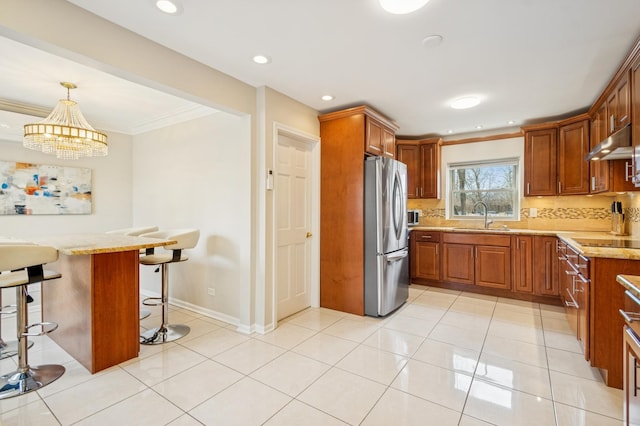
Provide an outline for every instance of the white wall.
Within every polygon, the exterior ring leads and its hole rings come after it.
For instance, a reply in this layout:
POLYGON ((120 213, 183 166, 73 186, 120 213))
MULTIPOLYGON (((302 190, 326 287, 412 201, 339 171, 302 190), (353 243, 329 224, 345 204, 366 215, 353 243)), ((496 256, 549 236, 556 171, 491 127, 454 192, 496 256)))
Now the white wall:
MULTIPOLYGON (((170 296, 173 302, 236 324, 248 331, 246 294, 251 284, 251 144, 249 119, 220 112, 213 115, 135 136, 133 146, 133 226, 158 225, 160 229, 181 228, 199 228, 201 233, 197 247, 187 252, 189 261, 170 265, 170 296), (207 294, 207 288, 215 288, 215 297, 207 294)), ((158 294, 160 290, 160 275, 153 272, 155 268, 142 266, 140 275, 141 289, 145 294, 158 294)))
POLYGON ((59 160, 54 156, 26 149, 20 142, 0 140, 0 160, 90 168, 92 172, 92 215, 0 215, 0 236, 31 236, 61 234, 103 232, 107 230, 130 226, 132 206, 132 165, 131 136, 114 133, 108 133, 109 155, 105 157, 90 158, 72 161, 59 160))

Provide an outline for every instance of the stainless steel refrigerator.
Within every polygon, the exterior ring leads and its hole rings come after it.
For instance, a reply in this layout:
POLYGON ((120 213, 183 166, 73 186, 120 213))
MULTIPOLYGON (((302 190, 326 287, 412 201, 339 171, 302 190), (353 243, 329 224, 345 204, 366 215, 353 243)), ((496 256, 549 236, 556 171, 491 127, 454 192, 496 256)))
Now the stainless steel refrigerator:
POLYGON ((407 217, 407 169, 404 163, 385 157, 367 157, 365 161, 364 216, 365 229, 364 244, 364 284, 365 314, 371 316, 384 316, 392 312, 405 303, 408 297, 409 275, 409 263, 407 217))

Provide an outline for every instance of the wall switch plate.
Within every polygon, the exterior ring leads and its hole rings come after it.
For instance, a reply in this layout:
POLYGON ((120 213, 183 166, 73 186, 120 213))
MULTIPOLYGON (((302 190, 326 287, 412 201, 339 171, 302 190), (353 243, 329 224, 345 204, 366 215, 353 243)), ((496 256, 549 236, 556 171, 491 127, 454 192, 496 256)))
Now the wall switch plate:
POLYGON ((533 207, 529 209, 529 217, 532 218, 536 218, 537 216, 537 208, 533 207))
POLYGON ((208 295, 213 296, 215 296, 215 289, 213 288, 208 288, 208 295))

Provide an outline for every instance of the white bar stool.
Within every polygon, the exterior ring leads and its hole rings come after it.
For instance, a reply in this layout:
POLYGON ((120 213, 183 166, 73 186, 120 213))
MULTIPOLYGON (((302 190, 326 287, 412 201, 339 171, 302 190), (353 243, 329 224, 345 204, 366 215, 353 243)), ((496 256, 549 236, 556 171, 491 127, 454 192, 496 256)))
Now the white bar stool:
MULTIPOLYGON (((2 338, 1 333, 2 315, 13 314, 17 312, 16 310, 9 312, 4 312, 8 308, 15 308, 15 305, 2 305, 2 292, 0 289, 0 360, 18 355, 18 341, 15 340, 7 342, 2 338)), ((0 237, 0 245, 17 244, 31 245, 31 242, 22 240, 0 237)), ((33 341, 29 340, 27 345, 29 349, 34 345, 33 341)), ((1 270, 0 274, 2 274, 1 270)))
MULTIPOLYGON (((150 233, 159 230, 158 226, 148 226, 146 227, 139 227, 125 228, 108 231, 105 233, 110 234, 122 235, 133 236, 139 236, 146 233, 150 233)), ((150 316, 151 312, 147 310, 141 310, 139 314, 139 319, 142 320, 150 316)))
POLYGON ((168 324, 168 312, 169 308, 168 299, 169 294, 168 267, 169 263, 182 262, 188 260, 187 256, 182 254, 182 250, 195 247, 199 239, 200 231, 197 229, 175 229, 171 230, 159 231, 140 235, 144 237, 172 240, 177 242, 162 248, 171 252, 164 254, 156 254, 153 248, 148 249, 145 256, 140 257, 140 263, 144 265, 162 265, 162 284, 161 297, 149 298, 143 299, 143 304, 149 306, 155 306, 162 305, 162 322, 161 326, 148 330, 141 335, 140 343, 149 345, 166 343, 176 340, 188 334, 191 330, 188 326, 180 324, 168 324))
POLYGON ((51 364, 33 367, 29 366, 28 359, 27 336, 40 336, 53 331, 59 326, 55 323, 43 322, 28 325, 28 313, 26 287, 30 284, 61 277, 60 273, 44 271, 43 264, 56 261, 58 257, 58 250, 52 247, 31 244, 17 245, 2 244, 0 248, 0 271, 13 271, 0 275, 0 288, 16 287, 17 332, 18 342, 18 370, 0 376, 0 399, 14 397, 37 390, 58 379, 65 371, 64 366, 51 364), (29 329, 34 327, 42 327, 42 331, 38 333, 30 333, 29 329), (51 327, 45 331, 44 326, 51 327))

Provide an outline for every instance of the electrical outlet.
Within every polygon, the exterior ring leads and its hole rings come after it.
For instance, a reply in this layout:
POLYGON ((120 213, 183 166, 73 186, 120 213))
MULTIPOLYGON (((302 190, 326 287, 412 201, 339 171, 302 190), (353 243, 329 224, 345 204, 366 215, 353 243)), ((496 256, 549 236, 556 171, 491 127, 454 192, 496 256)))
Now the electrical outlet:
POLYGON ((532 206, 529 210, 529 217, 532 218, 536 218, 537 216, 537 208, 533 207, 532 206))
POLYGON ((213 296, 215 296, 215 289, 213 288, 208 288, 208 295, 213 296))

